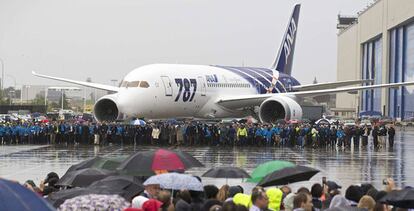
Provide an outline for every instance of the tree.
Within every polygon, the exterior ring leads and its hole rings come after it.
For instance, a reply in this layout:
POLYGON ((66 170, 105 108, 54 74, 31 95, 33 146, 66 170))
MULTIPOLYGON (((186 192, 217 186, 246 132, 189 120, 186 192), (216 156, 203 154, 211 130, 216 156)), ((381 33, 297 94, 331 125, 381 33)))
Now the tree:
MULTIPOLYGON (((50 108, 53 109, 61 109, 62 107, 62 101, 60 98, 59 102, 54 102, 50 103, 50 108)), ((66 94, 63 94, 63 109, 68 109, 70 108, 70 104, 68 98, 67 99, 66 94)), ((44 102, 44 97, 43 99, 43 104, 44 102)))
POLYGON ((36 94, 36 96, 34 100, 33 99, 32 104, 37 105, 44 105, 45 103, 45 99, 44 95, 40 94, 36 94))

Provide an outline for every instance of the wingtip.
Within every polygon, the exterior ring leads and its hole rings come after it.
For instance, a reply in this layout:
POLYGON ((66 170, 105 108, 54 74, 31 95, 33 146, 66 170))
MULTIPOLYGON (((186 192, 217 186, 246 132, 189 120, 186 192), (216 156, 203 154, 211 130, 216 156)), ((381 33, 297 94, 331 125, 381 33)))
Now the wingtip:
POLYGON ((36 72, 34 71, 31 72, 33 73, 31 74, 36 75, 36 72))

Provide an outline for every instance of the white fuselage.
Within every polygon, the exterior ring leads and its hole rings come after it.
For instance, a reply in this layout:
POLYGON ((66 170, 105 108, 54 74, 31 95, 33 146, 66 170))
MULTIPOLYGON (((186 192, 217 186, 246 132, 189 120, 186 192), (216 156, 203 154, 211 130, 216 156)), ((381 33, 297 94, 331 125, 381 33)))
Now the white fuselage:
MULTIPOLYGON (((239 110, 229 110, 215 103, 219 97, 241 95, 257 94, 261 91, 253 83, 246 78, 252 78, 253 76, 247 73, 237 73, 216 66, 196 65, 164 64, 154 64, 152 65, 143 66, 132 71, 124 77, 120 90, 116 95, 117 99, 117 105, 121 113, 126 117, 147 118, 151 119, 182 118, 190 117, 199 118, 212 118, 243 117, 249 114, 247 111, 239 110), (149 85, 141 87, 137 85, 144 81, 149 85)), ((267 78, 273 78, 267 73, 259 73, 267 78)), ((274 70, 273 77, 278 78, 278 72, 274 70)), ((256 81, 262 85, 266 82, 256 81)))

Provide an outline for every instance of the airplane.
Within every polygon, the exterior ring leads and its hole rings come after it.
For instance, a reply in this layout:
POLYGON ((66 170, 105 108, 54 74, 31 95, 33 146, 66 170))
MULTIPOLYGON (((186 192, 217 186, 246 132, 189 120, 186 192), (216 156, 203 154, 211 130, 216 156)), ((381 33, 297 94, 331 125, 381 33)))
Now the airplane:
POLYGON ((300 4, 296 4, 294 8, 276 58, 270 68, 252 67, 241 67, 214 65, 158 64, 147 65, 134 69, 124 77, 119 87, 44 75, 32 72, 36 76, 85 86, 108 91, 112 93, 101 97, 94 105, 94 116, 99 122, 133 118, 158 119, 183 118, 210 119, 233 118, 240 118, 252 115, 265 123, 273 123, 280 119, 289 120, 300 120, 302 116, 302 109, 301 105, 306 97, 312 97, 322 95, 379 88, 393 88, 403 86, 414 85, 414 82, 407 82, 371 85, 372 80, 355 80, 305 85, 301 85, 298 80, 291 76, 300 9, 300 4))

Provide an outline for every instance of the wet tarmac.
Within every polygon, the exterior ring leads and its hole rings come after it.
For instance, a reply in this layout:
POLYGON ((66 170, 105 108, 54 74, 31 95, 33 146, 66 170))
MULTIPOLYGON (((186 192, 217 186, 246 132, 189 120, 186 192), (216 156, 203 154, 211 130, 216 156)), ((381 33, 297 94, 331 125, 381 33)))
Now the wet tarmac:
MULTIPOLYGON (((250 147, 246 148, 200 147, 180 147, 179 149, 188 152, 205 164, 203 168, 190 169, 188 173, 199 176, 211 167, 220 166, 236 166, 246 169, 249 173, 260 163, 276 159, 291 161, 297 164, 310 166, 322 170, 311 181, 292 184, 293 189, 303 185, 309 188, 313 182, 320 182, 322 177, 326 176, 329 180, 334 180, 345 188, 352 184, 371 183, 381 189, 383 178, 393 177, 399 187, 410 185, 414 187, 414 131, 397 132, 394 149, 385 148, 374 150, 371 145, 366 149, 318 149, 260 148, 250 147)), ((70 166, 90 157, 97 156, 115 157, 130 154, 136 151, 150 149, 155 147, 131 146, 55 146, 22 145, 18 146, 0 146, 0 177, 16 180, 22 182, 28 179, 33 179, 36 183, 45 178, 47 173, 53 171, 62 176, 70 166)), ((203 184, 215 184, 219 186, 226 183, 226 179, 217 179, 203 178, 203 184)), ((238 179, 236 180, 228 180, 229 185, 240 184, 248 190, 255 185, 250 183, 245 183, 238 179)))

